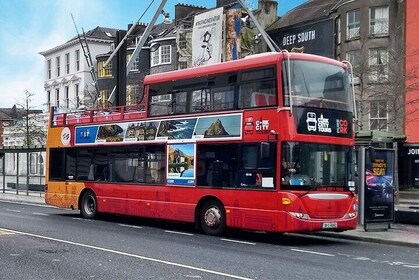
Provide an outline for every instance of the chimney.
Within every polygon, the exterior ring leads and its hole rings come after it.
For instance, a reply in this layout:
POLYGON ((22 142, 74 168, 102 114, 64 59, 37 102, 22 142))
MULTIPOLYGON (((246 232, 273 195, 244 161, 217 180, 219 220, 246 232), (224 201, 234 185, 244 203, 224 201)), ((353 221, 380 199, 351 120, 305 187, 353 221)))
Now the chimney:
POLYGON ((197 6, 184 4, 178 4, 176 5, 175 6, 175 18, 176 22, 179 20, 183 19, 190 15, 191 13, 195 13, 203 11, 205 11, 207 8, 201 6, 197 6))

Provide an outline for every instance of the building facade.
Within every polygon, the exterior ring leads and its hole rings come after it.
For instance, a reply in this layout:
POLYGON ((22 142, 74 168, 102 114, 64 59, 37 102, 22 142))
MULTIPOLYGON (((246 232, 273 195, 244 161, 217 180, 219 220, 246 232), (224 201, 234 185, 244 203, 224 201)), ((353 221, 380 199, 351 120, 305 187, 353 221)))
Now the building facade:
MULTIPOLYGON (((85 58, 85 54, 78 37, 74 38, 63 44, 39 53, 45 58, 45 77, 44 86, 46 94, 46 109, 49 110, 50 106, 55 106, 62 110, 69 110, 78 108, 83 105, 92 105, 96 100, 98 94, 95 87, 88 63, 85 58)), ((111 45, 114 41, 116 29, 97 27, 85 33, 86 39, 91 57, 95 75, 97 75, 98 71, 96 61, 96 55, 109 52, 111 45)))

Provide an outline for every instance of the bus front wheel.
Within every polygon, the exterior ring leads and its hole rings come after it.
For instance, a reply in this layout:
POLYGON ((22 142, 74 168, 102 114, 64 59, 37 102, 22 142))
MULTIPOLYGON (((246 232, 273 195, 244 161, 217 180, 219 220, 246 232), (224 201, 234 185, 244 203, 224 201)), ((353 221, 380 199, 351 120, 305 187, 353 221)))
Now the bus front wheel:
POLYGON ((226 224, 226 219, 225 210, 223 206, 219 201, 215 200, 210 200, 205 203, 201 209, 200 216, 200 221, 201 227, 204 232, 209 235, 219 235, 225 230, 226 224))
POLYGON ((86 191, 83 195, 81 202, 81 208, 80 206, 81 214, 85 219, 93 219, 96 217, 97 213, 97 201, 95 193, 92 191, 86 191))

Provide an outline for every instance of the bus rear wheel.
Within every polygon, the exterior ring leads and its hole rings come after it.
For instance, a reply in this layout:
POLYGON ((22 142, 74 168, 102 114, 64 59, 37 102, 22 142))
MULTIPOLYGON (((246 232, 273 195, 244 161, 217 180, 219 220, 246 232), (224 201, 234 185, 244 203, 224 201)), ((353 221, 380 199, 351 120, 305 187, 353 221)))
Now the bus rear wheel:
POLYGON ((225 230, 226 226, 226 219, 225 210, 223 206, 219 201, 215 200, 210 200, 205 203, 201 209, 200 214, 200 221, 201 227, 204 232, 209 235, 219 235, 225 230))
POLYGON ((81 215, 86 219, 94 219, 97 215, 97 201, 95 193, 92 191, 86 191, 83 195, 82 199, 81 200, 81 208, 80 206, 81 215))

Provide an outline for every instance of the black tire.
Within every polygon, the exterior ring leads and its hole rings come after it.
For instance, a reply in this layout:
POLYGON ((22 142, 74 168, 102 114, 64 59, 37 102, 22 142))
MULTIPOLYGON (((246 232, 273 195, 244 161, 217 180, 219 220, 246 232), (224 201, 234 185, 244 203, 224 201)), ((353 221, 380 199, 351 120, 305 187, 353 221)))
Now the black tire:
POLYGON ((210 200, 205 203, 202 207, 200 213, 200 224, 203 232, 209 235, 219 235, 223 233, 226 227, 226 216, 224 207, 219 201, 215 200, 210 200))
POLYGON ((80 211, 82 216, 86 219, 94 219, 97 215, 97 200, 96 196, 94 192, 89 190, 84 193, 82 198, 81 200, 80 211))

